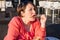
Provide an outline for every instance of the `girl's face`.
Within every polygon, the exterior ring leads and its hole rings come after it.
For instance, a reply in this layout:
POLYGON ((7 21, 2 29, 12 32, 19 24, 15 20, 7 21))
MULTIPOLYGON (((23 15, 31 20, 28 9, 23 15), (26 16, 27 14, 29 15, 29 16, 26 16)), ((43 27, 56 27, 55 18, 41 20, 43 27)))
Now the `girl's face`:
POLYGON ((36 12, 34 6, 31 4, 27 4, 26 8, 23 13, 24 18, 28 21, 34 21, 36 16, 36 12))

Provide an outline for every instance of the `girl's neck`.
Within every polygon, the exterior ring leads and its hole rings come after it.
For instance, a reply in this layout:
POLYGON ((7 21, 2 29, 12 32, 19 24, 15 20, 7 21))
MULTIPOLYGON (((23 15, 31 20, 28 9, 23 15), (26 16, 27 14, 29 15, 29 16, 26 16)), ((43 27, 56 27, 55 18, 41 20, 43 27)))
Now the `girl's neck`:
POLYGON ((27 32, 31 32, 30 31, 31 24, 27 19, 23 18, 22 19, 24 23, 24 27, 27 32))
POLYGON ((24 24, 29 25, 30 24, 28 20, 26 18, 22 18, 22 19, 24 23, 24 24))

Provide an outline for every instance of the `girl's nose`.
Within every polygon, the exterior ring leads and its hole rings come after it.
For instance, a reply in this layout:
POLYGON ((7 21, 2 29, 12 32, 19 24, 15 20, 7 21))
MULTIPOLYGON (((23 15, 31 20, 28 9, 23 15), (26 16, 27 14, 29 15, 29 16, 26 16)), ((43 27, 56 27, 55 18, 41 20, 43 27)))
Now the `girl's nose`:
POLYGON ((33 11, 33 15, 36 15, 36 11, 34 9, 33 11))

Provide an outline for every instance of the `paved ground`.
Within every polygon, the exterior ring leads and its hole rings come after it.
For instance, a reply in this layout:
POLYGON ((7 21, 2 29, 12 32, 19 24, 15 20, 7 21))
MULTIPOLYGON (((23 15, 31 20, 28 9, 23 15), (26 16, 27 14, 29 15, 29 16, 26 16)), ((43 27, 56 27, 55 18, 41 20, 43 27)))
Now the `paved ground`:
POLYGON ((0 40, 4 40, 3 39, 6 34, 7 30, 7 24, 0 24, 0 40))

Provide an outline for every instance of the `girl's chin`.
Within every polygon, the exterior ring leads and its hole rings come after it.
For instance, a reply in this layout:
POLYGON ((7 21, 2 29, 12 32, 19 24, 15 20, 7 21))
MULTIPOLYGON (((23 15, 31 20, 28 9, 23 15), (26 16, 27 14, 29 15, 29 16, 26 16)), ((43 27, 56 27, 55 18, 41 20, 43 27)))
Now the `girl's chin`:
POLYGON ((35 21, 35 19, 31 19, 31 21, 35 21))

